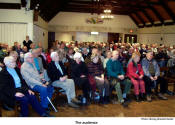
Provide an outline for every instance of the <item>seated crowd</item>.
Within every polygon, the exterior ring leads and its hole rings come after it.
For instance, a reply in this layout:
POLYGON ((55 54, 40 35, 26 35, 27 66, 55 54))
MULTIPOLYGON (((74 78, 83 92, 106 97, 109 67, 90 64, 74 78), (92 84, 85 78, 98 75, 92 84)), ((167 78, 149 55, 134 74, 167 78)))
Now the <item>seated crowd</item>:
POLYGON ((161 67, 171 67, 171 71, 175 74, 175 55, 175 46, 168 46, 162 45, 158 46, 157 44, 147 45, 137 43, 133 44, 125 43, 113 43, 91 42, 53 42, 53 46, 45 52, 40 42, 37 46, 27 38, 23 43, 23 49, 18 42, 14 42, 14 46, 9 46, 6 44, 0 44, 0 101, 2 102, 3 108, 9 110, 13 109, 16 103, 14 102, 19 102, 21 111, 20 116, 24 117, 29 115, 28 104, 31 104, 34 110, 41 116, 49 117, 49 99, 52 99, 54 88, 60 88, 64 90, 67 97, 68 105, 74 108, 79 108, 82 104, 87 106, 94 102, 98 102, 100 104, 108 104, 117 97, 119 102, 123 107, 127 107, 131 101, 131 95, 134 94, 136 102, 147 101, 152 102, 152 95, 156 95, 160 99, 165 100, 169 99, 163 94, 174 95, 174 92, 168 90, 168 81, 165 79, 160 70, 161 67), (81 98, 78 98, 77 89, 82 90, 81 98), (39 93, 40 101, 36 98, 35 93, 39 93), (112 99, 113 91, 118 95, 113 98, 112 99), (134 93, 130 93, 133 85, 134 93))

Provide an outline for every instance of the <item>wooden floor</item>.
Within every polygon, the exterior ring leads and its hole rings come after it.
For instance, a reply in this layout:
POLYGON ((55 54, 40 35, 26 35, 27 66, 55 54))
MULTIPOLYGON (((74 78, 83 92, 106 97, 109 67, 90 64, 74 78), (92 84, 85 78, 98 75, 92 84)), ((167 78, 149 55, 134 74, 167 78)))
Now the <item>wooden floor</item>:
MULTIPOLYGON (((50 114, 54 115, 56 117, 175 117, 175 96, 172 96, 164 95, 168 97, 168 100, 160 100, 156 97, 154 97, 152 102, 136 102, 133 99, 128 108, 124 108, 119 104, 112 104, 105 105, 91 104, 91 105, 86 107, 82 107, 78 109, 76 109, 69 107, 65 104, 61 106, 57 104, 58 112, 56 113, 52 110, 50 114)), ((7 111, 3 110, 2 112, 2 116, 5 117, 17 117, 17 116, 14 111, 7 111)), ((38 117, 38 114, 36 113, 31 109, 30 112, 30 116, 33 117, 38 117)), ((53 103, 56 103, 64 98, 65 97, 57 97, 55 102, 53 103)))

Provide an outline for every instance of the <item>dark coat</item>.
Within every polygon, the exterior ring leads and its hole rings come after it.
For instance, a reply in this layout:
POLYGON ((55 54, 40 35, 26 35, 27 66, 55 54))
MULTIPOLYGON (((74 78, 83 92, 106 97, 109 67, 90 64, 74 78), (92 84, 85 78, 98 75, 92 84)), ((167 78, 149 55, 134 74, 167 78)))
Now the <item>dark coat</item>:
POLYGON ((84 62, 80 62, 80 64, 77 64, 74 60, 71 64, 71 76, 73 79, 80 78, 81 74, 82 75, 88 76, 88 70, 86 64, 84 62))
POLYGON ((60 79, 60 77, 62 77, 66 75, 67 75, 65 68, 62 62, 59 61, 59 64, 63 72, 63 76, 61 73, 59 70, 59 68, 58 70, 55 64, 55 62, 51 61, 48 65, 47 71, 48 75, 52 82, 53 82, 60 79))
POLYGON ((24 79, 23 79, 21 74, 19 68, 15 68, 16 71, 21 81, 21 85, 22 84, 21 88, 16 88, 15 86, 15 82, 13 78, 6 69, 6 66, 0 73, 0 93, 2 101, 3 102, 12 107, 14 107, 15 103, 15 96, 16 92, 20 92, 24 94, 24 93, 28 92, 29 88, 26 83, 24 79))

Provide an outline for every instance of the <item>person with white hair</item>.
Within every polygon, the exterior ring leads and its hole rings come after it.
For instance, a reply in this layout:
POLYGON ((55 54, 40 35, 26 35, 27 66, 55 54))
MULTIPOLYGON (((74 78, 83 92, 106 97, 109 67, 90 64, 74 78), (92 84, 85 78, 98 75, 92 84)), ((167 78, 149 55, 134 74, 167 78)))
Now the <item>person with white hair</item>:
POLYGON ((60 60, 60 58, 57 52, 52 52, 51 54, 51 58, 52 60, 48 65, 47 71, 48 75, 50 78, 52 82, 52 86, 57 87, 59 87, 63 89, 64 90, 65 90, 67 97, 69 107, 70 106, 74 108, 78 108, 80 106, 76 105, 80 103, 81 102, 76 99, 75 88, 74 81, 72 79, 68 79, 67 73, 63 64, 60 60))
POLYGON ((25 117, 29 115, 28 104, 31 104, 32 106, 35 110, 41 116, 48 116, 48 114, 46 114, 44 109, 43 109, 35 96, 33 91, 28 87, 20 72, 19 68, 16 67, 16 63, 15 59, 11 56, 7 56, 9 57, 5 57, 4 60, 5 67, 1 73, 0 74, 1 86, 0 90, 2 95, 1 96, 3 95, 4 101, 8 106, 13 107, 14 107, 15 103, 15 100, 20 102, 21 114, 22 117, 25 117))
POLYGON ((32 54, 32 53, 29 52, 24 55, 24 62, 21 67, 21 73, 23 77, 28 85, 32 90, 40 93, 41 103, 42 107, 46 109, 47 111, 48 109, 49 99, 48 101, 47 97, 52 98, 53 91, 54 89, 49 83, 49 79, 44 76, 46 75, 40 75, 34 63, 34 58, 32 54))
POLYGON ((71 76, 73 79, 75 83, 76 84, 80 87, 81 87, 83 92, 83 96, 85 97, 87 101, 86 104, 88 104, 89 99, 90 101, 90 96, 89 96, 91 88, 90 85, 88 77, 88 70, 86 65, 85 62, 82 61, 82 57, 83 58, 81 53, 77 52, 74 55, 74 61, 72 61, 71 66, 71 76))

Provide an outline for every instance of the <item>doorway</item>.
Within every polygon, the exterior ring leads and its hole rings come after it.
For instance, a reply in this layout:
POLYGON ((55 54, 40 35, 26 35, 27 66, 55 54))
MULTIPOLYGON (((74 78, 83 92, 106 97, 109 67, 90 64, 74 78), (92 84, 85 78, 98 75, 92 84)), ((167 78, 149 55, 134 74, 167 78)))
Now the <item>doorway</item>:
POLYGON ((134 43, 137 43, 137 35, 125 34, 125 43, 132 43, 130 44, 134 43))

